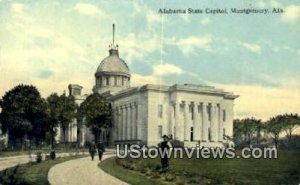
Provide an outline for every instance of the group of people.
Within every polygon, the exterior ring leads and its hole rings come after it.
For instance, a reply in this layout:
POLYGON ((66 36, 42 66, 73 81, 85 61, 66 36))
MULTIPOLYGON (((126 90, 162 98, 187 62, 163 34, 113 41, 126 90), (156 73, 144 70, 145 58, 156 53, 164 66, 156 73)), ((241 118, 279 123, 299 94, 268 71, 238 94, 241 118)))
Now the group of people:
POLYGON ((101 162, 104 151, 105 153, 105 148, 104 144, 100 141, 97 145, 95 143, 91 143, 89 147, 89 152, 91 156, 91 159, 94 160, 94 157, 97 151, 99 158, 99 159, 101 162))

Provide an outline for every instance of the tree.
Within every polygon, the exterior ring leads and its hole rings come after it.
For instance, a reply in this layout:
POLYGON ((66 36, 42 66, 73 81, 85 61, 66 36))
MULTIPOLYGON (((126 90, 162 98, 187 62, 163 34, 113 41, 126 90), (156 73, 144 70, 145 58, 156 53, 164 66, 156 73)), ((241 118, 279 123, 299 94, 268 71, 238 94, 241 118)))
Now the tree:
POLYGON ((266 123, 266 131, 271 134, 272 138, 273 136, 274 143, 276 148, 278 148, 279 135, 283 130, 284 129, 283 124, 283 118, 285 118, 281 115, 278 115, 278 116, 270 118, 266 123))
POLYGON ((286 115, 282 115, 282 119, 283 129, 285 132, 287 136, 289 145, 291 144, 292 136, 293 131, 300 125, 300 117, 296 114, 284 114, 286 115))
POLYGON ((47 99, 47 106, 48 122, 47 120, 48 125, 48 129, 51 139, 50 137, 51 143, 51 148, 54 149, 55 137, 57 130, 58 125, 59 127, 59 116, 62 111, 62 107, 60 102, 60 98, 56 93, 52 93, 47 99))
POLYGON ((5 93, 1 102, 2 111, 0 115, 1 123, 1 127, 4 133, 9 133, 9 140, 11 145, 16 146, 16 141, 20 141, 22 148, 23 148, 24 141, 25 135, 31 140, 35 139, 37 143, 45 136, 44 122, 45 110, 45 101, 41 97, 38 91, 35 86, 29 85, 24 85, 22 84, 15 87, 9 91, 5 93))
POLYGON ((69 125, 76 116, 77 105, 73 97, 67 97, 64 92, 59 98, 59 104, 60 110, 58 118, 63 132, 63 137, 65 143, 66 141, 66 131, 69 126, 69 125))
POLYGON ((261 120, 260 120, 253 118, 247 118, 240 120, 238 119, 234 120, 234 138, 235 142, 244 142, 250 144, 250 143, 253 139, 255 136, 259 141, 260 137, 260 134, 262 126, 261 120))
POLYGON ((100 95, 96 93, 87 97, 85 101, 80 105, 79 112, 79 117, 85 117, 86 123, 88 127, 90 127, 95 137, 95 140, 98 141, 98 136, 103 128, 110 128, 111 126, 111 107, 109 103, 105 102, 104 98, 100 95))

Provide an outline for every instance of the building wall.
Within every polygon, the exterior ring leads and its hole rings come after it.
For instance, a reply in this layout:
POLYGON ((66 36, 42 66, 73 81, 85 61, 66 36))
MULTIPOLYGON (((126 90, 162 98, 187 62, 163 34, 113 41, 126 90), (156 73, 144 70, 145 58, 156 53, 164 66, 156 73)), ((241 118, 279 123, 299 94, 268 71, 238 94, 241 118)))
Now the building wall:
POLYGON ((233 126, 233 99, 226 99, 223 95, 217 94, 208 94, 196 92, 182 91, 171 91, 164 89, 158 90, 148 89, 146 90, 137 90, 133 93, 127 93, 112 101, 116 116, 118 115, 118 111, 126 106, 126 110, 134 104, 134 107, 138 110, 134 113, 137 114, 137 120, 127 117, 132 114, 127 112, 120 115, 120 119, 114 119, 114 137, 118 140, 134 140, 136 139, 144 141, 147 145, 156 146, 162 139, 162 135, 168 135, 182 142, 187 146, 195 146, 198 144, 205 146, 223 146, 221 142, 225 142, 223 135, 232 136, 233 126), (129 137, 124 137, 124 134, 131 134, 128 131, 128 127, 132 127, 132 123, 134 126, 136 120, 138 135, 136 138, 129 137), (118 138, 119 132, 117 131, 121 125, 123 137, 118 138))
POLYGON ((147 93, 148 97, 148 115, 149 115, 147 119, 148 125, 147 123, 148 128, 147 133, 148 131, 147 144, 150 145, 157 145, 162 139, 162 135, 165 135, 164 134, 168 135, 170 134, 169 129, 169 107, 170 109, 169 100, 169 96, 167 92, 148 91, 147 93), (162 134, 161 136, 159 133, 159 126, 163 127, 162 128, 162 134), (162 106, 162 114, 160 114, 159 106, 162 106))

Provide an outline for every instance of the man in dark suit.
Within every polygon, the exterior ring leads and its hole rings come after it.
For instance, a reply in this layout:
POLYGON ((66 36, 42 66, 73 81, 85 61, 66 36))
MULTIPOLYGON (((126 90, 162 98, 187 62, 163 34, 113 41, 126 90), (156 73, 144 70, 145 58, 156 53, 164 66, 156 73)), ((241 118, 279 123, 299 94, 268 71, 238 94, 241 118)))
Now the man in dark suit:
POLYGON ((97 148, 100 162, 102 159, 103 154, 105 151, 105 147, 103 143, 103 142, 100 141, 98 144, 97 148))
POLYGON ((96 151, 96 146, 94 142, 92 142, 89 147, 89 152, 91 156, 91 159, 94 160, 94 156, 96 151))
POLYGON ((162 168, 161 168, 160 172, 167 172, 165 171, 169 170, 169 155, 168 157, 167 153, 164 153, 165 149, 167 152, 170 152, 170 150, 172 147, 169 141, 169 139, 167 135, 164 135, 163 138, 163 140, 159 145, 161 152, 165 154, 163 155, 161 155, 161 164, 162 168))

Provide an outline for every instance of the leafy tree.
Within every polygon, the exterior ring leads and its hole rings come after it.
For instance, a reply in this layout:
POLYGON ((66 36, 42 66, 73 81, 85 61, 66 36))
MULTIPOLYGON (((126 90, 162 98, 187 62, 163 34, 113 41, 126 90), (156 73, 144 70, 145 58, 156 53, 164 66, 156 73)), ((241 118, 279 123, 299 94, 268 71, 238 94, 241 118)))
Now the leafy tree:
POLYGON ((53 150, 55 141, 55 137, 57 130, 58 125, 59 127, 59 116, 62 111, 61 112, 62 108, 60 101, 60 97, 55 93, 54 93, 47 97, 47 104, 48 124, 48 130, 51 138, 51 147, 53 150))
POLYGON ((234 140, 237 142, 244 142, 250 144, 250 143, 254 138, 255 136, 259 141, 260 137, 260 133, 263 126, 260 120, 253 118, 246 118, 241 120, 239 119, 234 120, 234 140))
POLYGON ((63 137, 65 143, 66 141, 66 131, 69 126, 69 125, 76 116, 77 105, 73 97, 67 97, 64 92, 59 98, 59 102, 60 110, 58 118, 59 118, 59 122, 61 126, 63 133, 63 137))
POLYGON ((95 137, 95 140, 98 141, 98 136, 101 132, 102 128, 107 128, 111 127, 111 107, 109 103, 105 102, 104 98, 100 95, 96 93, 87 97, 85 101, 80 105, 79 112, 79 117, 85 117, 86 123, 88 127, 90 127, 95 137))
POLYGON ((266 131, 271 134, 272 138, 273 136, 274 143, 276 148, 278 148, 279 135, 283 130, 284 128, 282 122, 283 124, 283 119, 285 118, 281 115, 278 115, 278 116, 270 118, 266 123, 266 131))
POLYGON ((15 146, 16 142, 19 140, 23 146, 25 136, 32 140, 35 139, 37 143, 45 136, 44 122, 45 110, 45 101, 41 97, 38 91, 35 86, 29 85, 23 85, 21 84, 6 92, 2 99, 1 104, 2 111, 0 115, 1 123, 1 127, 4 133, 9 133, 9 139, 11 144, 15 146))
POLYGON ((282 115, 282 119, 283 129, 285 132, 287 136, 289 144, 291 144, 292 136, 293 131, 300 125, 300 117, 296 114, 284 114, 286 115, 282 115))
POLYGON ((48 117, 47 121, 48 125, 47 124, 49 134, 51 138, 51 145, 52 149, 54 148, 55 138, 58 126, 61 126, 63 135, 63 139, 65 143, 66 139, 66 130, 68 129, 69 125, 76 116, 77 105, 73 97, 67 97, 64 92, 60 97, 57 93, 54 93, 47 97, 47 111, 48 117))

